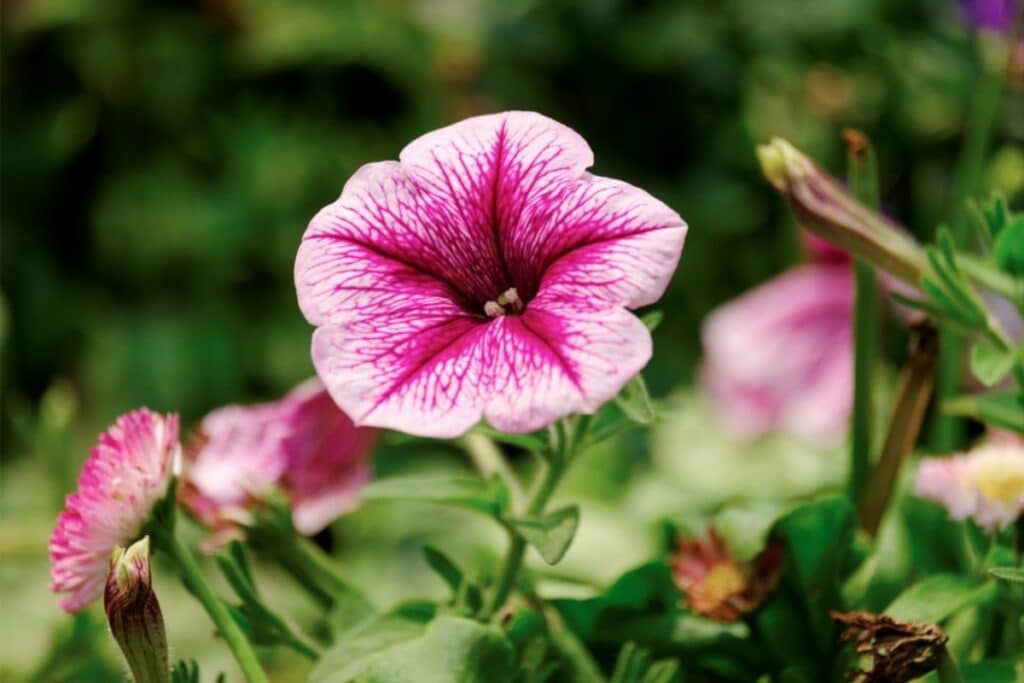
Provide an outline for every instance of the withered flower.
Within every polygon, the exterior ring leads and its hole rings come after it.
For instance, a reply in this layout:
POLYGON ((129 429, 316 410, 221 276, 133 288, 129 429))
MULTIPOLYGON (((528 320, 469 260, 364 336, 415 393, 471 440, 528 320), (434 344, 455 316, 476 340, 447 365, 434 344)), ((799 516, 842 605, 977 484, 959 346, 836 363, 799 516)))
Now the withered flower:
POLYGON ((736 562, 715 529, 710 527, 706 539, 679 539, 676 552, 671 559, 671 566, 676 585, 683 594, 690 609, 694 612, 722 622, 736 621, 759 606, 777 584, 783 564, 782 544, 774 539, 751 563, 736 562))
POLYGON ((840 637, 840 642, 853 642, 857 652, 871 657, 872 667, 867 671, 857 671, 853 679, 854 683, 904 683, 915 679, 935 669, 948 637, 942 629, 931 623, 895 620, 887 616, 858 611, 842 613, 833 611, 829 614, 833 620, 845 628, 840 637))

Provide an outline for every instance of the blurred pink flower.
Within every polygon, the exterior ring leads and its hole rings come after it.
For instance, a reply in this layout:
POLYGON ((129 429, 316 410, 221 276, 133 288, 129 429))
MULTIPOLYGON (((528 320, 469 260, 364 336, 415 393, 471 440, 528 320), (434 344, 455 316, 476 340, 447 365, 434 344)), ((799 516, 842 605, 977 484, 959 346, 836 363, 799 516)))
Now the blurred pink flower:
POLYGON ((186 450, 187 460, 181 496, 183 502, 197 518, 216 532, 215 543, 240 535, 239 527, 249 523, 253 509, 262 505, 278 490, 291 502, 294 527, 304 535, 313 535, 356 505, 358 490, 369 480, 370 468, 368 459, 377 430, 356 427, 335 404, 318 379, 313 378, 295 388, 278 402, 251 406, 226 406, 211 413, 200 423, 198 440, 186 450))
POLYGON ((77 491, 68 496, 50 540, 51 588, 54 592, 72 594, 61 599, 60 606, 68 612, 79 611, 102 595, 108 573, 111 554, 116 547, 127 545, 137 539, 157 502, 166 494, 176 461, 180 456, 178 416, 174 415, 161 416, 144 408, 124 414, 102 435, 86 461, 80 474, 77 491))
POLYGON ((944 505, 953 519, 960 520, 971 518, 980 526, 990 532, 1008 526, 1024 513, 1024 443, 1018 438, 1001 437, 990 440, 967 453, 950 457, 922 459, 917 476, 916 495, 944 505))
POLYGON ((667 286, 681 253, 687 226, 673 210, 643 191, 626 183, 586 173, 594 158, 585 140, 566 126, 533 112, 507 112, 471 118, 422 136, 405 147, 398 160, 367 164, 348 180, 338 200, 321 210, 309 224, 296 259, 295 276, 300 308, 316 329, 311 347, 314 365, 338 404, 359 424, 387 427, 424 436, 455 437, 483 418, 499 430, 521 433, 539 429, 565 414, 594 412, 645 365, 651 354, 651 337, 641 321, 626 310, 655 302, 667 286))
POLYGON ((835 443, 845 434, 852 406, 853 365, 852 322, 854 295, 851 268, 847 259, 838 258, 834 249, 815 249, 812 243, 812 253, 825 258, 792 269, 711 312, 701 331, 705 354, 702 382, 729 428, 741 438, 753 438, 774 429, 784 429, 824 445, 835 443))

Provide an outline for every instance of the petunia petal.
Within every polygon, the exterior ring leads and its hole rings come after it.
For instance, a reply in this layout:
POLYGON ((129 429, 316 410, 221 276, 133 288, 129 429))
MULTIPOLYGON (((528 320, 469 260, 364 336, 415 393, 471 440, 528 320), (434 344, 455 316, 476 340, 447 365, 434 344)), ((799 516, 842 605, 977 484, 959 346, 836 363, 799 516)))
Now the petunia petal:
POLYGON ((565 190, 568 196, 547 211, 538 210, 534 216, 511 229, 510 248, 516 250, 518 259, 544 263, 540 289, 566 301, 596 300, 604 304, 617 304, 635 308, 653 303, 663 294, 678 263, 688 227, 674 211, 642 190, 620 181, 587 175, 565 190))

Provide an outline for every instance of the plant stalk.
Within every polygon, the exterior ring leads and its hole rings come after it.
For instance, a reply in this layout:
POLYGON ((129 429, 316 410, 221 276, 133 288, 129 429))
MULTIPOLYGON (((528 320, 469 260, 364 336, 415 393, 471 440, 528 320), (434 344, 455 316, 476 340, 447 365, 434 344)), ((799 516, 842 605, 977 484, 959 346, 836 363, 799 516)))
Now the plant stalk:
POLYGON ((925 319, 912 325, 909 356, 901 372, 894 408, 880 458, 875 465, 869 484, 859 507, 860 519, 863 527, 872 537, 876 534, 892 496, 901 467, 916 442, 933 389, 937 352, 937 330, 931 321, 925 319))
MULTIPOLYGON (((863 493, 869 469, 873 430, 872 425, 873 373, 877 354, 879 323, 877 278, 874 268, 866 261, 856 257, 854 264, 855 300, 853 315, 854 349, 854 390, 851 426, 852 431, 848 490, 851 500, 858 501, 863 493)), ((864 135, 858 131, 848 130, 844 132, 848 150, 849 183, 855 197, 871 209, 878 209, 879 191, 877 161, 873 147, 864 135)))
MULTIPOLYGON (((986 153, 990 144, 1002 98, 1005 74, 1002 70, 983 67, 979 81, 973 95, 967 122, 967 130, 961 159, 956 176, 952 204, 950 208, 950 230, 956 247, 961 249, 965 246, 968 218, 967 200, 979 193, 986 153)), ((941 350, 936 389, 937 397, 941 402, 957 394, 963 369, 963 342, 953 331, 943 330, 941 337, 941 350)), ((931 442, 934 449, 940 452, 947 452, 959 446, 963 439, 965 424, 959 417, 938 412, 932 427, 931 442)))
POLYGON ((214 623, 218 631, 230 648, 246 680, 250 683, 268 683, 267 678, 250 643, 223 603, 214 593, 204 577, 192 554, 173 532, 160 534, 159 545, 174 561, 186 587, 200 602, 214 623))

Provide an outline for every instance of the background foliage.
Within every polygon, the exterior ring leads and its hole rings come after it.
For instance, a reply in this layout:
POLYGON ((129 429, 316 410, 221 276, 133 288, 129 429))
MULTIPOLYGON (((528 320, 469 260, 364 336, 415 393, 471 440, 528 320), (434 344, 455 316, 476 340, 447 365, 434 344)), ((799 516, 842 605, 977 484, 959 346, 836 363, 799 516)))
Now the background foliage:
MULTIPOLYGON (((290 273, 305 223, 362 163, 396 157, 403 144, 422 133, 475 113, 512 109, 539 110, 576 128, 596 151, 595 171, 641 185, 679 211, 692 226, 681 266, 665 300, 648 381, 657 396, 694 383, 699 363, 699 324, 708 310, 801 258, 785 208, 758 171, 752 149, 771 135, 782 135, 840 172, 842 127, 865 129, 880 152, 884 208, 920 234, 929 236, 946 209, 976 66, 975 45, 947 0, 746 0, 662 1, 269 0, 130 1, 22 0, 4 5, 3 28, 1 316, 3 461, 0 500, 0 602, 29 623, 6 619, 0 630, 0 671, 50 680, 100 680, 112 661, 105 642, 97 655, 68 629, 86 632, 90 614, 69 625, 45 590, 45 542, 56 510, 95 434, 117 414, 137 405, 181 412, 186 425, 222 403, 273 398, 311 373, 308 327, 297 309, 290 273), (82 648, 82 657, 46 664, 50 633, 82 648)), ((801 470, 808 479, 765 484, 756 473, 779 471, 777 458, 801 457, 784 444, 762 444, 749 477, 717 482, 705 463, 741 457, 705 433, 686 459, 679 446, 702 431, 700 398, 685 397, 660 435, 641 434, 580 464, 571 488, 590 501, 581 534, 561 572, 604 583, 642 559, 658 541, 651 522, 667 511, 706 510, 734 498, 776 499, 812 491, 838 479, 842 462, 816 458, 801 470), (611 542, 622 561, 602 563, 611 542), (611 514, 612 503, 631 513, 625 521, 611 514), (652 471, 673 473, 667 484, 652 471)), ((455 513, 371 507, 342 522, 333 536, 353 574, 371 577, 369 591, 385 601, 427 584, 418 545, 456 523, 485 555, 493 538, 455 513)), ((1024 96, 1018 82, 1004 105, 984 184, 1017 204, 1024 195, 1024 96)), ((460 461, 444 447, 408 463, 400 444, 388 443, 378 457, 378 469, 458 468, 460 461)), ((205 637, 174 616, 168 609, 172 640, 181 654, 203 653, 205 637)))

